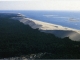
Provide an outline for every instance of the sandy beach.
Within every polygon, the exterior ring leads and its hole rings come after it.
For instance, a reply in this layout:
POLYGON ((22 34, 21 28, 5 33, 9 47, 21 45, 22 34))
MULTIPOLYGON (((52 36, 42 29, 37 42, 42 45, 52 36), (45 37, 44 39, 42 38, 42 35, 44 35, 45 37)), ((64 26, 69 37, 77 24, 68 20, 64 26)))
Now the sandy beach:
POLYGON ((68 37, 73 40, 75 41, 79 41, 80 39, 80 30, 75 29, 66 27, 59 25, 49 23, 36 20, 28 18, 23 18, 25 19, 21 19, 20 22, 21 22, 32 27, 33 29, 37 29, 37 27, 40 31, 44 32, 49 33, 55 34, 54 35, 62 38, 67 37, 68 37))

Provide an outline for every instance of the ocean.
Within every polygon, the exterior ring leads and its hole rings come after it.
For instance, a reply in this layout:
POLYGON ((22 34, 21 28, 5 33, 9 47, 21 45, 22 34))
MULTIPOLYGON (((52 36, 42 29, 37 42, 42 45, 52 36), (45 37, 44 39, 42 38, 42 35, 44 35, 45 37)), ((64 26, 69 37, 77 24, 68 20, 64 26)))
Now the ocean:
POLYGON ((20 13, 24 15, 28 18, 29 18, 41 21, 50 23, 60 25, 66 27, 72 28, 80 30, 80 11, 42 11, 38 10, 40 11, 36 10, 1 10, 0 13, 20 13))

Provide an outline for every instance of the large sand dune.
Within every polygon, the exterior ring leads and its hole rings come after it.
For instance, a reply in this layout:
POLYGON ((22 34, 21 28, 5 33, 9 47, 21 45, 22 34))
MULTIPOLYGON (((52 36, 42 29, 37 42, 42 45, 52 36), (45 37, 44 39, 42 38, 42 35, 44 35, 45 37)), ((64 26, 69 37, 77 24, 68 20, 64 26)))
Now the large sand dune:
POLYGON ((25 19, 21 19, 20 22, 21 22, 32 27, 33 29, 37 29, 37 27, 40 31, 44 32, 49 33, 55 34, 54 35, 62 38, 67 37, 68 37, 73 40, 78 41, 80 41, 80 31, 75 29, 70 28, 61 26, 59 25, 49 23, 43 22, 36 20, 35 20, 28 18, 23 18, 25 19))

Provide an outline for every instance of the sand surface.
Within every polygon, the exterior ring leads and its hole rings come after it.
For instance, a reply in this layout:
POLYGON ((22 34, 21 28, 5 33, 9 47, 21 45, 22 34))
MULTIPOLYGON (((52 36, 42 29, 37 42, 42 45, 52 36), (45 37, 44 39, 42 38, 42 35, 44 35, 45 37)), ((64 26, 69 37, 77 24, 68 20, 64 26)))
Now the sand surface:
POLYGON ((73 40, 75 41, 79 41, 80 39, 80 30, 70 28, 61 26, 62 25, 58 25, 49 23, 36 20, 28 18, 23 18, 25 19, 21 19, 20 22, 21 22, 32 27, 33 29, 37 29, 37 27, 40 31, 48 33, 51 33, 57 36, 62 38, 67 37, 68 37, 73 40))

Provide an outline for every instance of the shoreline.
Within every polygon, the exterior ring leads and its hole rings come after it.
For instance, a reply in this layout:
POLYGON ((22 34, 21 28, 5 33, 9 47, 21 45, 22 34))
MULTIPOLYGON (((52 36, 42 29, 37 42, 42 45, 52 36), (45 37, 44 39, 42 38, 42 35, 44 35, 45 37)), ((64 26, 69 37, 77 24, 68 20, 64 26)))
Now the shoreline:
POLYGON ((79 41, 80 39, 80 30, 75 29, 66 27, 59 25, 49 23, 36 20, 29 18, 24 18, 18 21, 20 21, 21 22, 25 24, 25 25, 29 25, 30 27, 34 29, 38 29, 42 32, 54 34, 56 36, 62 38, 68 37, 74 41, 79 41))
MULTIPOLYGON (((43 26, 41 27, 43 28, 38 27, 39 28, 43 30, 65 30, 76 31, 78 33, 80 33, 80 30, 72 28, 66 27, 61 25, 55 24, 50 23, 37 20, 36 20, 29 18, 23 18, 25 19, 21 19, 20 22, 24 22, 22 23, 27 24, 31 25, 29 23, 25 23, 29 21, 32 22, 36 23, 35 24, 43 26), (45 26, 44 27, 44 25, 45 25, 45 26), (48 25, 49 25, 49 26, 48 27, 48 25)), ((34 30, 35 29, 37 28, 36 26, 35 28, 31 26, 34 30)))

